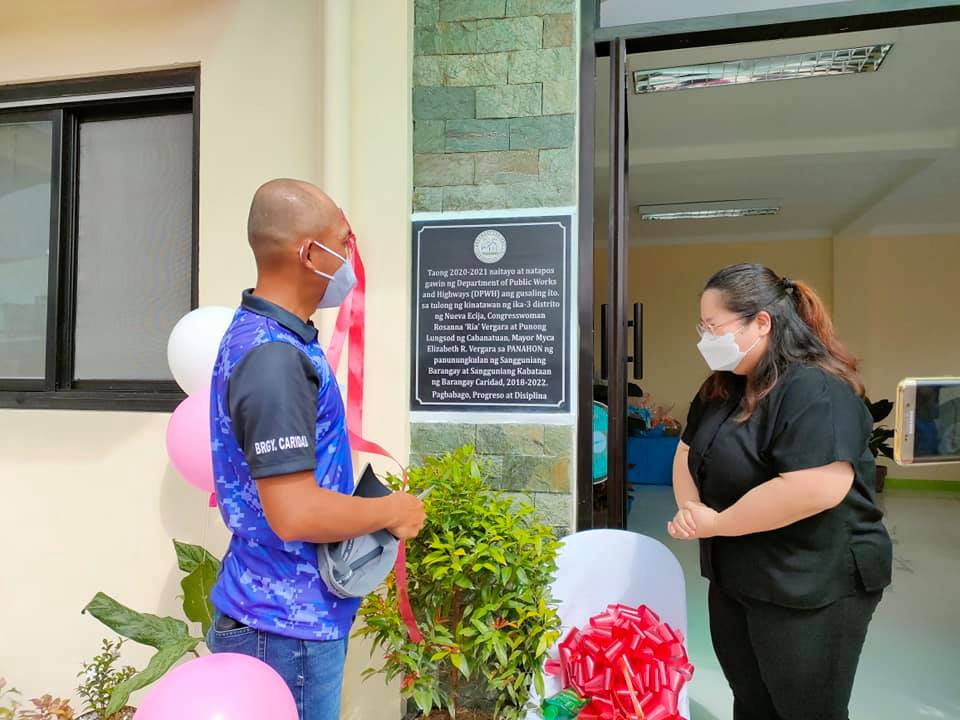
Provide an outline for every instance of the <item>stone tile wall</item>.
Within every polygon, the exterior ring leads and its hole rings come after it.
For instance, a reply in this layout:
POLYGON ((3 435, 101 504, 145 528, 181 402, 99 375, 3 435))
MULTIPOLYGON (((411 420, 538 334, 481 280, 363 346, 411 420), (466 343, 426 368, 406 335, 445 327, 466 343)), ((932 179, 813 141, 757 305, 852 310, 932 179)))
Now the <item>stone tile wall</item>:
POLYGON ((417 423, 412 425, 411 460, 416 463, 424 456, 440 454, 467 444, 474 445, 480 458, 486 463, 493 486, 509 493, 532 499, 544 522, 557 528, 560 535, 569 532, 572 498, 571 494, 573 473, 572 450, 574 443, 573 427, 536 424, 473 424, 417 423))
POLYGON ((414 120, 414 211, 456 211, 567 206, 575 203, 577 59, 573 0, 416 0, 413 106, 414 120))

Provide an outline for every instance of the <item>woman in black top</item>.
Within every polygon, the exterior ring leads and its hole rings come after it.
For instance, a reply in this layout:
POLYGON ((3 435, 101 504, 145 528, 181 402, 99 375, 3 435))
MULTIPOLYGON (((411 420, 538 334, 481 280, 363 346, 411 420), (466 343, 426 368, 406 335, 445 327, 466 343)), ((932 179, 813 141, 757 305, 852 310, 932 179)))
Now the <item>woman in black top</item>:
POLYGON ((709 605, 712 637, 717 656, 734 693, 734 720, 845 720, 856 669, 870 619, 891 577, 892 547, 875 500, 875 463, 867 442, 872 427, 855 361, 838 340, 826 310, 812 289, 757 265, 735 265, 710 278, 701 297, 700 350, 713 372, 692 402, 686 428, 674 462, 674 489, 679 510, 667 529, 676 539, 700 539, 702 573, 710 582, 709 605))

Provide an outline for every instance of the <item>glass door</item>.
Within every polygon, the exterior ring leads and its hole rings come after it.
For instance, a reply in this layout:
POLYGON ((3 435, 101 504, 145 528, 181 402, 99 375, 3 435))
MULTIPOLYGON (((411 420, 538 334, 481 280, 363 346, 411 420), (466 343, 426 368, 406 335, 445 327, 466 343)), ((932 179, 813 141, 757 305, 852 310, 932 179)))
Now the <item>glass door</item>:
POLYGON ((593 447, 591 527, 625 528, 627 517, 627 414, 630 377, 637 378, 641 375, 640 342, 636 340, 631 354, 630 334, 639 338, 639 315, 627 305, 626 280, 628 272, 627 241, 629 229, 629 162, 627 58, 625 40, 619 39, 612 43, 610 57, 597 65, 598 77, 609 81, 597 93, 596 102, 606 104, 597 115, 608 120, 603 127, 598 127, 596 147, 606 149, 605 161, 597 162, 596 173, 598 193, 595 199, 597 216, 607 218, 605 223, 596 223, 593 229, 593 289, 595 339, 592 395, 593 447))

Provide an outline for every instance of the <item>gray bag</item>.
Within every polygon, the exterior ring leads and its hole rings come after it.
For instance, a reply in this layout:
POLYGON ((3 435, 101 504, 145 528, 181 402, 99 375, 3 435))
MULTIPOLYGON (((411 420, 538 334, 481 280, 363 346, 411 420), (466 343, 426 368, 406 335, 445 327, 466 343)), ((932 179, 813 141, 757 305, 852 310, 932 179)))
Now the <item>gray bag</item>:
MULTIPOLYGON (((331 593, 340 598, 360 598, 376 590, 385 580, 395 564, 399 548, 398 540, 387 530, 379 530, 369 534, 335 543, 319 544, 318 549, 318 565, 320 575, 331 593)), ((388 496, 392 492, 380 482, 368 464, 353 491, 356 497, 374 498, 388 496)))

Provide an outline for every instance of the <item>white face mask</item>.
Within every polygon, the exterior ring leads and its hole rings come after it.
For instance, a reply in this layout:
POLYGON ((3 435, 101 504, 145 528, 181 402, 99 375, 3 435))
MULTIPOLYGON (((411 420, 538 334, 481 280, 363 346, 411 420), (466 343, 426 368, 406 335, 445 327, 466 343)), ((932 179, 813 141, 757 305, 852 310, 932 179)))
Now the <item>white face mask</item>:
POLYGON ((736 341, 736 336, 745 329, 746 325, 733 333, 727 333, 720 336, 705 332, 697 346, 710 369, 716 372, 734 372, 750 351, 754 349, 760 341, 760 337, 745 351, 740 349, 736 341))

